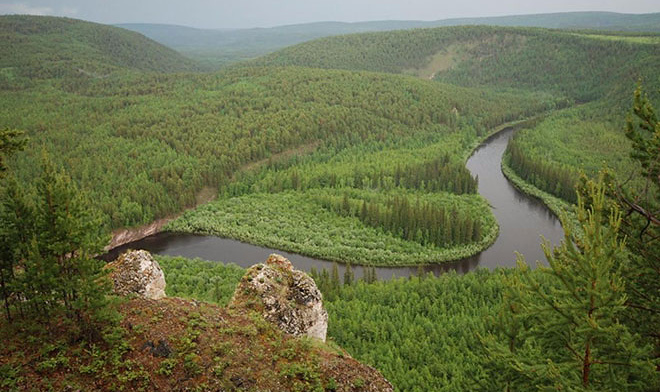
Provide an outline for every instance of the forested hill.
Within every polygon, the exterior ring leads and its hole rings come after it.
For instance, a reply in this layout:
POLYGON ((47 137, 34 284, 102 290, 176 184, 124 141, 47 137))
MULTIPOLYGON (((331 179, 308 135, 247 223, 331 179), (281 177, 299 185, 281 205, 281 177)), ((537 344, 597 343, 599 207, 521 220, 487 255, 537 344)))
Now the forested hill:
POLYGON ((646 14, 625 14, 606 12, 570 12, 566 13, 538 14, 476 18, 448 19, 433 21, 378 21, 349 23, 339 22, 321 22, 262 28, 228 29, 200 29, 181 26, 154 24, 121 24, 117 26, 135 31, 194 58, 206 60, 207 64, 217 67, 225 64, 260 56, 288 46, 323 37, 347 34, 405 29, 466 25, 517 26, 576 29, 594 29, 599 30, 660 32, 660 13, 646 14))
POLYGON ((260 64, 279 65, 298 65, 323 68, 332 68, 414 74, 427 79, 431 78, 465 86, 513 87, 544 91, 562 95, 576 101, 590 101, 607 95, 626 96, 639 78, 649 79, 655 84, 657 67, 660 62, 660 35, 646 34, 635 36, 613 33, 609 34, 525 28, 479 26, 461 26, 427 29, 420 29, 358 34, 323 38, 284 49, 254 61, 260 64))
POLYGON ((142 71, 175 72, 195 70, 197 66, 194 62, 171 49, 151 40, 140 34, 120 28, 73 19, 54 17, 9 15, 0 17, 0 82, 6 82, 17 77, 30 78, 41 78, 76 76, 83 74, 89 76, 103 77, 120 68, 142 71))
POLYGON ((660 13, 640 14, 625 14, 610 12, 567 12, 559 13, 503 16, 499 17, 465 18, 450 19, 438 21, 436 26, 481 25, 504 26, 535 27, 570 29, 588 29, 617 31, 660 32, 660 13))

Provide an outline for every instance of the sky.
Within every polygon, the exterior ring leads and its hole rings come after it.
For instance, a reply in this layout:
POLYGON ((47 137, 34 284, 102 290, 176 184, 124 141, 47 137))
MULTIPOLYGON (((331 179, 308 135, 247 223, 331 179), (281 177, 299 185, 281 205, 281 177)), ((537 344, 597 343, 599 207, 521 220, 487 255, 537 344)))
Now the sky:
POLYGON ((660 12, 660 0, 555 0, 549 1, 523 0, 311 0, 19 0, 0 0, 0 14, 27 14, 65 16, 107 24, 124 23, 156 23, 173 24, 204 28, 232 28, 265 27, 321 21, 340 21, 349 22, 379 20, 436 20, 452 18, 512 15, 578 11, 608 11, 626 13, 643 13, 660 12))

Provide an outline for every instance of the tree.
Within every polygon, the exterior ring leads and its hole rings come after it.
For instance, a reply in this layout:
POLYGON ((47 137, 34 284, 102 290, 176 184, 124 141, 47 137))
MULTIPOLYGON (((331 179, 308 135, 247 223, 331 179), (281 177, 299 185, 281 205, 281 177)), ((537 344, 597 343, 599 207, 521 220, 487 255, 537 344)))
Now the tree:
POLYGON ((626 274, 628 285, 629 298, 627 303, 629 311, 629 324, 655 344, 655 358, 660 357, 660 122, 647 96, 639 85, 634 94, 634 103, 625 128, 626 136, 632 141, 633 149, 631 155, 640 165, 641 178, 633 178, 625 182, 611 181, 611 194, 621 210, 625 212, 622 230, 628 238, 628 246, 631 251, 631 265, 626 274))
POLYGON ((560 246, 552 250, 547 242, 543 246, 550 267, 539 267, 538 271, 530 271, 522 259, 518 260, 521 270, 512 277, 503 308, 509 313, 500 318, 505 338, 498 341, 484 339, 492 368, 508 375, 507 379, 499 379, 511 390, 529 390, 530 384, 541 390, 593 390, 612 391, 655 390, 659 385, 650 356, 650 346, 623 323, 627 298, 623 271, 627 268, 628 258, 624 242, 619 235, 621 216, 617 208, 607 211, 603 176, 597 182, 591 181, 586 184, 591 204, 587 207, 582 197, 578 197, 577 216, 582 233, 572 233, 570 225, 565 224, 565 239, 560 246))
POLYGON ((634 100, 632 113, 628 116, 625 131, 627 136, 631 141, 633 145, 633 149, 631 156, 638 161, 643 169, 643 176, 649 181, 656 185, 660 185, 660 122, 657 117, 654 109, 643 90, 640 84, 634 92, 634 100))
MULTIPOLYGON (((36 187, 36 201, 32 207, 20 188, 14 184, 3 194, 1 219, 3 228, 2 237, 3 276, 7 275, 13 279, 12 286, 14 294, 23 300, 13 304, 26 316, 47 322, 56 314, 61 314, 90 339, 99 331, 97 327, 115 319, 118 314, 108 307, 111 301, 109 283, 102 268, 103 263, 93 257, 101 252, 105 241, 101 216, 97 211, 91 208, 89 202, 67 175, 52 164, 48 158, 44 156, 43 173, 36 187)), ((8 296, 4 294, 6 312, 9 318, 8 296)))
POLYGON ((16 298, 16 269, 21 259, 26 253, 32 237, 35 231, 34 224, 34 207, 25 196, 18 184, 12 177, 5 182, 5 186, 0 194, 0 288, 7 320, 12 321, 11 308, 11 301, 16 298))
POLYGON ((5 165, 5 159, 17 151, 23 149, 26 143, 26 139, 23 138, 23 132, 16 130, 7 128, 0 130, 0 175, 2 175, 7 169, 5 165))
MULTIPOLYGON (((0 230, 0 289, 4 305, 6 318, 11 321, 10 298, 13 293, 15 248, 26 243, 25 233, 30 229, 22 226, 29 223, 31 214, 30 208, 23 201, 15 181, 10 180, 6 189, 2 188, 2 195, 11 195, 0 200, 0 221, 1 225, 0 230)), ((6 170, 4 160, 15 152, 24 148, 26 140, 22 138, 23 133, 19 131, 10 129, 2 129, 0 133, 0 179, 6 170)))
POLYGON ((344 285, 349 285, 353 284, 354 280, 354 274, 350 263, 349 262, 346 266, 344 274, 344 279, 343 281, 344 285))

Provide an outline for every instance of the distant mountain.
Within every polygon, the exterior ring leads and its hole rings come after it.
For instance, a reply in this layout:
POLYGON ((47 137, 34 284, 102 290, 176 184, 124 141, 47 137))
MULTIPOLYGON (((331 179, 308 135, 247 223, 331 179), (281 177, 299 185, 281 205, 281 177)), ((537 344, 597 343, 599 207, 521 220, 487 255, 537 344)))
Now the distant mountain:
POLYGON ((47 78, 85 74, 99 76, 105 75, 116 69, 127 69, 143 71, 164 72, 190 71, 198 67, 195 62, 183 56, 175 51, 140 34, 115 27, 67 18, 17 15, 0 16, 0 67, 4 73, 31 78, 47 78))
POLYGON ((660 13, 646 14, 624 14, 605 12, 573 12, 562 13, 475 18, 449 19, 429 22, 423 21, 380 21, 351 23, 335 22, 323 22, 263 28, 212 30, 170 25, 144 24, 121 24, 116 26, 139 32, 159 42, 196 59, 204 60, 212 67, 260 56, 284 47, 322 37, 355 33, 445 26, 472 25, 516 26, 573 29, 588 29, 645 32, 660 32, 660 13))
POLYGON ((569 12, 565 13, 558 13, 508 16, 496 17, 470 18, 449 19, 431 23, 435 26, 480 25, 534 27, 566 29, 588 29, 618 31, 651 32, 660 32, 660 13, 640 14, 625 14, 609 12, 569 12))
POLYGON ((627 96, 623 91, 631 91, 639 77, 655 87, 660 59, 660 34, 649 33, 636 35, 632 33, 554 30, 540 28, 483 26, 460 26, 378 32, 326 37, 285 48, 252 61, 257 65, 296 66, 411 74, 421 77, 469 87, 521 88, 558 94, 580 102, 598 99, 606 95, 627 96), (617 94, 613 91, 623 88, 617 94))

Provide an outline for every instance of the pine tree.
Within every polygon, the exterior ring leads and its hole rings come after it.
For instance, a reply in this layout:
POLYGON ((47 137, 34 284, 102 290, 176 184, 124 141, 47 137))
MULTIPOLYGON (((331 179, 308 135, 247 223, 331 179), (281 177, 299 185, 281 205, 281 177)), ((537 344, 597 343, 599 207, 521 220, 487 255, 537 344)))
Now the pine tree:
MULTIPOLYGON (((27 252, 27 247, 35 232, 34 217, 34 208, 26 197, 17 183, 12 177, 6 181, 6 186, 0 195, 0 288, 5 310, 5 315, 8 320, 12 319, 11 313, 12 301, 18 298, 14 294, 18 291, 15 269, 21 259, 27 252)), ((19 302, 12 304, 20 309, 23 305, 19 302)))
POLYGON ((344 279, 343 283, 348 286, 353 284, 354 278, 354 274, 350 263, 348 263, 347 265, 346 263, 346 268, 344 274, 344 279))
POLYGON ((14 277, 13 289, 22 300, 18 307, 31 317, 48 323, 53 315, 62 313, 72 326, 90 340, 98 337, 99 327, 115 321, 118 315, 109 305, 111 301, 109 295, 110 285, 102 269, 103 263, 93 257, 101 252, 106 239, 102 235, 104 226, 99 213, 90 208, 89 203, 66 174, 57 168, 45 156, 42 176, 36 188, 36 203, 33 209, 29 208, 19 189, 4 194, 2 223, 9 222, 2 234, 3 250, 3 267, 8 256, 20 273, 14 277), (20 242, 8 247, 8 241, 20 238, 20 242))
POLYGON ((337 263, 333 263, 330 280, 331 290, 335 291, 339 289, 340 285, 338 267, 337 263))
POLYGON ((655 345, 655 357, 660 359, 660 144, 660 123, 653 107, 640 84, 634 94, 634 103, 625 128, 626 136, 633 142, 632 158, 636 160, 641 168, 640 182, 644 186, 636 188, 632 185, 620 184, 613 180, 612 195, 625 215, 622 230, 628 237, 628 246, 631 251, 631 265, 626 274, 629 295, 628 304, 628 324, 644 336, 655 345))
POLYGON ((569 225, 565 224, 566 236, 561 246, 551 250, 547 242, 543 247, 550 266, 531 272, 520 259, 521 271, 510 281, 505 308, 510 310, 508 326, 518 329, 505 331, 506 339, 495 344, 486 338, 486 348, 491 364, 500 364, 499 374, 509 374, 508 379, 502 380, 510 390, 529 390, 533 384, 538 390, 567 390, 632 391, 656 390, 659 385, 650 357, 650 348, 621 321, 625 313, 626 294, 623 273, 628 261, 624 243, 618 235, 622 215, 615 209, 607 216, 604 187, 602 177, 599 182, 590 182, 588 191, 592 204, 587 208, 582 198, 578 198, 577 216, 583 233, 577 234, 572 232, 569 225))
POLYGON ((366 200, 363 200, 360 212, 360 220, 363 222, 367 222, 368 212, 368 210, 366 200))
MULTIPOLYGON (((31 220, 32 212, 21 193, 15 180, 11 179, 6 183, 6 187, 0 188, 0 215, 0 290, 7 320, 12 321, 10 301, 13 296, 15 276, 14 267, 15 269, 18 248, 27 243, 26 235, 31 232, 31 220)), ((10 129, 2 129, 0 133, 0 179, 4 177, 6 170, 5 159, 25 147, 26 142, 21 131, 10 129)))
POLYGON ((343 199, 342 200, 341 211, 342 215, 346 216, 350 216, 351 214, 351 209, 349 200, 348 193, 344 193, 343 199))
POLYGON ((6 128, 0 130, 0 177, 7 169, 5 163, 5 159, 10 156, 17 151, 22 150, 26 144, 26 140, 23 136, 23 132, 12 129, 6 128))

